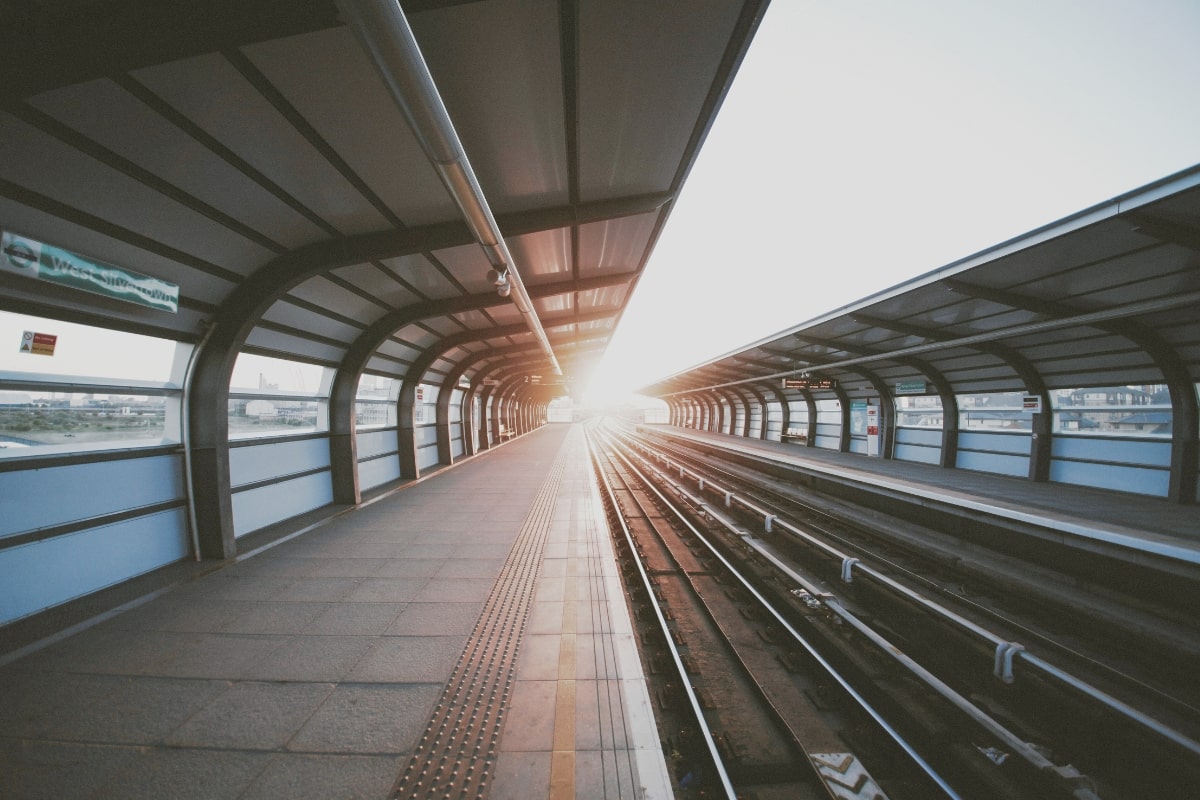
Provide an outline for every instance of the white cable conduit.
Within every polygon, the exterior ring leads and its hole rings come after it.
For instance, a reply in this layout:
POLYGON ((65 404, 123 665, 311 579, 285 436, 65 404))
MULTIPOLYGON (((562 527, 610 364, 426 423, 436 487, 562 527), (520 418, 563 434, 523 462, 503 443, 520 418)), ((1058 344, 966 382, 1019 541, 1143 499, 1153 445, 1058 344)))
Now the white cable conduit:
POLYGON ((493 280, 502 292, 508 286, 510 295, 558 376, 563 373, 481 189, 398 0, 335 0, 339 11, 369 55, 428 158, 460 210, 468 226, 497 274, 493 280))

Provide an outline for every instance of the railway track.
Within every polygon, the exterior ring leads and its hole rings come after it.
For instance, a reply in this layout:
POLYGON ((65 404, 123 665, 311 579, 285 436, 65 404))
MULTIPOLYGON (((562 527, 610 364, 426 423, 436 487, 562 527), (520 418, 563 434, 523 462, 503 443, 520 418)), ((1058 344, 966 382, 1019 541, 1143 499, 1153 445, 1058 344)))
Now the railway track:
POLYGON ((1194 775, 1185 765, 1196 742, 1147 718, 1108 695, 905 586, 892 585, 863 558, 848 556, 825 542, 796 548, 790 524, 778 510, 752 506, 721 486, 714 491, 724 502, 711 502, 714 482, 595 426, 589 432, 615 523, 637 563, 626 575, 660 630, 652 654, 675 648, 677 656, 650 658, 677 662, 682 676, 665 682, 661 692, 691 701, 695 737, 678 733, 689 729, 677 702, 667 717, 677 721, 665 737, 679 757, 684 788, 700 783, 712 793, 712 780, 696 781, 694 773, 724 776, 726 797, 1151 797, 1194 775), (1039 738, 1078 735, 1078 721, 1121 727, 1130 751, 1113 763, 1126 766, 1140 757, 1154 774, 1142 781, 1094 779, 1063 758, 1074 750, 1039 738), (1050 694, 1055 709, 1074 718, 1059 725, 1026 724, 1026 716, 1050 694), (829 782, 821 767, 825 755, 862 773, 863 780, 829 782), (751 705, 764 706, 773 723, 747 716, 751 705), (707 751, 708 766, 687 770, 697 751, 707 751), (821 571, 837 564, 841 580, 830 581, 821 571), (866 794, 843 793, 852 782, 866 794), (1145 755, 1157 742, 1158 756, 1145 755))
POLYGON ((794 475, 789 481, 783 465, 773 464, 764 469, 731 462, 722 463, 711 454, 650 439, 655 457, 686 466, 695 478, 734 492, 741 502, 733 510, 753 509, 751 517, 768 508, 851 556, 858 556, 912 587, 938 597, 1010 639, 1032 640, 1082 670, 1103 673, 1117 685, 1133 683, 1160 696, 1159 715, 1169 716, 1177 709, 1183 718, 1200 716, 1200 684, 1193 679, 1200 657, 1200 636, 1189 608, 1200 601, 1200 573, 1172 576, 1146 569, 1139 575, 1122 563, 1099 566, 1100 556, 1073 552, 1070 547, 1041 547, 1038 560, 1031 560, 1015 536, 999 538, 1001 550, 987 544, 985 535, 976 541, 808 491, 794 475), (1122 578, 1133 586, 1132 592, 1116 586, 1122 578), (1086 559, 1087 569, 1066 569, 1086 559))

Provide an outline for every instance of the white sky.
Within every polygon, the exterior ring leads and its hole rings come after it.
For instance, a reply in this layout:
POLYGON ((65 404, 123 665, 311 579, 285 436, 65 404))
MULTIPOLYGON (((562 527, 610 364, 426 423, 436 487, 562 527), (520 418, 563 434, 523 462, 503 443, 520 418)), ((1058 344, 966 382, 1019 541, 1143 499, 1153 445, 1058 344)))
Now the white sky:
POLYGON ((954 0, 775 0, 770 7, 586 396, 593 404, 625 399, 629 392, 1200 162, 1200 2, 1193 0, 1011 0, 995 3, 954 0))

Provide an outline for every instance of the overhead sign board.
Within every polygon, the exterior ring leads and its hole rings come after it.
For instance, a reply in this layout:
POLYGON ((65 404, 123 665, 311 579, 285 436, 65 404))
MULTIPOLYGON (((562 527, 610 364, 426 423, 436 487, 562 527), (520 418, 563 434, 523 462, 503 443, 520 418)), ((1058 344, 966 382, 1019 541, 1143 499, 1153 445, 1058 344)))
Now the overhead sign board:
POLYGON ((499 385, 500 381, 498 379, 488 378, 484 378, 481 385, 490 387, 499 385))
POLYGON ((911 381, 907 382, 900 382, 895 385, 895 395, 909 395, 924 394, 926 391, 926 383, 923 381, 911 381))
POLYGON ((835 380, 827 378, 807 377, 799 378, 783 378, 783 389, 831 389, 836 388, 837 384, 835 380))
POLYGON ((35 240, 4 231, 0 240, 0 268, 29 277, 160 310, 177 313, 179 298, 178 285, 93 259, 35 240))
POLYGON ((1023 410, 1035 413, 1041 413, 1041 397, 1037 395, 1028 395, 1023 397, 1022 404, 1023 410))

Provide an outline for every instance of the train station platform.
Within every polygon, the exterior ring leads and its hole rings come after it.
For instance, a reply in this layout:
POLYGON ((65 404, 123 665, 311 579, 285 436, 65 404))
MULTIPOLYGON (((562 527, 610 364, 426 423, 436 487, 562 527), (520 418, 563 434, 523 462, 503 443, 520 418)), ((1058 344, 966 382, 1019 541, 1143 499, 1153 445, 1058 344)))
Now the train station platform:
POLYGON ((31 645, 0 654, 0 797, 9 798, 461 798, 667 798, 672 793, 605 521, 579 425, 549 425, 223 564, 207 569, 31 645))
POLYGON ((1131 561, 1147 558, 1180 563, 1190 569, 1200 565, 1200 510, 1196 506, 1176 504, 1154 497, 1058 483, 1038 482, 1001 475, 841 452, 793 443, 783 443, 695 430, 671 425, 643 425, 648 432, 685 439, 757 457, 779 461, 824 477, 927 504, 937 504, 971 513, 1041 529, 1065 539, 1072 537, 1085 548, 1090 543, 1125 552, 1131 561))

